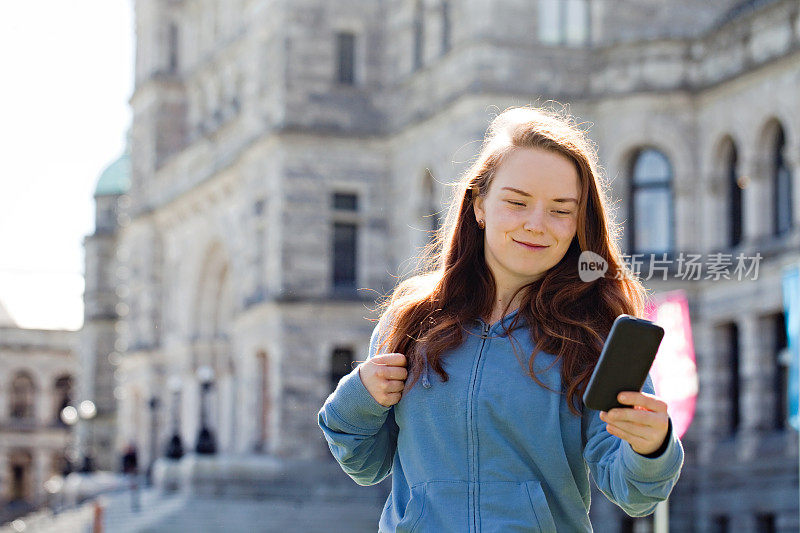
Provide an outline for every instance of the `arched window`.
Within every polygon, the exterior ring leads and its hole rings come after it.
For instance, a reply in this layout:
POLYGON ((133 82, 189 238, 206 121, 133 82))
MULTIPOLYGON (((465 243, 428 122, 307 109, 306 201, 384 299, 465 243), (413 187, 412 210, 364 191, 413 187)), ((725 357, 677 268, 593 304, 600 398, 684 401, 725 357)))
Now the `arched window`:
POLYGON ((728 194, 728 233, 727 238, 729 246, 736 246, 741 242, 743 230, 743 192, 742 183, 739 176, 738 165, 738 153, 735 144, 730 140, 726 148, 724 173, 728 194))
POLYGON ((631 197, 629 223, 630 232, 629 237, 630 250, 634 253, 649 253, 670 252, 674 249, 673 228, 672 170, 668 159, 660 151, 650 148, 640 150, 635 156, 631 168, 631 197))
POLYGON ((18 372, 12 380, 11 385, 11 418, 23 420, 24 419, 30 419, 34 418, 35 412, 34 406, 35 396, 35 387, 32 377, 26 372, 18 372))
POLYGON ((788 232, 792 226, 792 179, 790 169, 784 153, 785 147, 785 137, 783 128, 778 124, 771 156, 771 167, 773 187, 773 234, 777 236, 788 232))
POLYGON ((65 375, 58 377, 55 381, 54 388, 55 396, 54 400, 55 404, 55 409, 54 418, 56 423, 63 424, 60 415, 62 409, 71 404, 72 384, 72 380, 71 376, 65 375))
POLYGON ((421 0, 417 0, 414 7, 413 26, 413 34, 414 38, 413 47, 413 70, 415 71, 421 68, 423 64, 424 42, 424 8, 421 0))

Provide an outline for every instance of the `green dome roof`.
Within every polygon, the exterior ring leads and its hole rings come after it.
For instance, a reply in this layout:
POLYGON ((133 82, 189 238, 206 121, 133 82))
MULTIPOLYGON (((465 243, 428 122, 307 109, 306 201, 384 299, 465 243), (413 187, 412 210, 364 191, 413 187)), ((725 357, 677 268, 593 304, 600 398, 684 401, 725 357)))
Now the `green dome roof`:
POLYGON ((94 196, 115 195, 125 194, 129 189, 131 169, 130 156, 127 150, 119 158, 108 166, 102 173, 97 184, 94 196))

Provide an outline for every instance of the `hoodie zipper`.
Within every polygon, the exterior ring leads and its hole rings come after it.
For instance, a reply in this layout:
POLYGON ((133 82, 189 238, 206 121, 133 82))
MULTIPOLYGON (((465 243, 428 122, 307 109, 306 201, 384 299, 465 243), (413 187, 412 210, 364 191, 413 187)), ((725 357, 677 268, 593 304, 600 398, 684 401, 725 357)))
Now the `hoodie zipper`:
POLYGON ((474 410, 475 396, 475 390, 483 352, 489 332, 491 326, 482 322, 482 326, 481 345, 475 365, 470 385, 470 389, 468 407, 469 418, 470 456, 470 479, 474 479, 472 486, 471 496, 472 502, 472 526, 471 531, 477 533, 479 530, 477 522, 479 492, 478 489, 478 480, 477 469, 478 455, 477 451, 474 410))

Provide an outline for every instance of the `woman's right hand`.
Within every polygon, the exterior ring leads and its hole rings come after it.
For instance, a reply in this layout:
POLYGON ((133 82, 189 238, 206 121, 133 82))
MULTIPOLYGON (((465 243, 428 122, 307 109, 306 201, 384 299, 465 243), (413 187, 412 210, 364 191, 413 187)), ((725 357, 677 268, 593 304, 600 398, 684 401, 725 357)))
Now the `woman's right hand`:
POLYGON ((398 403, 401 398, 407 376, 407 361, 405 355, 398 353, 388 353, 374 356, 365 362, 359 365, 359 375, 362 382, 372 397, 383 406, 389 407, 398 403))

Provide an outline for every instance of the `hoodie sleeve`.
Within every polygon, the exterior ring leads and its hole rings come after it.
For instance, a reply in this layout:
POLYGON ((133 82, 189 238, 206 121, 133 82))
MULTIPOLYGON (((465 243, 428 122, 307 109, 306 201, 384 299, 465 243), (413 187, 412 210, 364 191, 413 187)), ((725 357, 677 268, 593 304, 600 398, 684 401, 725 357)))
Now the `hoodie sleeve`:
MULTIPOLYGON (((363 486, 376 484, 390 474, 397 443, 398 427, 394 419, 393 407, 386 407, 377 402, 368 391, 361 380, 358 366, 352 372, 341 379, 335 390, 326 400, 318 415, 318 423, 333 455, 344 471, 358 484, 363 486)), ((379 333, 383 322, 379 322, 371 335, 368 358, 375 357, 377 348, 380 344, 379 333)))
MULTIPOLYGON (((625 511, 629 516, 639 517, 651 514, 658 502, 666 500, 679 477, 684 457, 683 447, 678 437, 674 434, 671 419, 666 439, 660 449, 650 455, 643 455, 634 451, 628 442, 607 432, 605 428, 606 424, 599 417, 599 412, 584 406, 583 423, 586 442, 583 455, 598 488, 613 502, 625 511)), ((641 392, 655 394, 651 378, 649 374, 641 392)))

